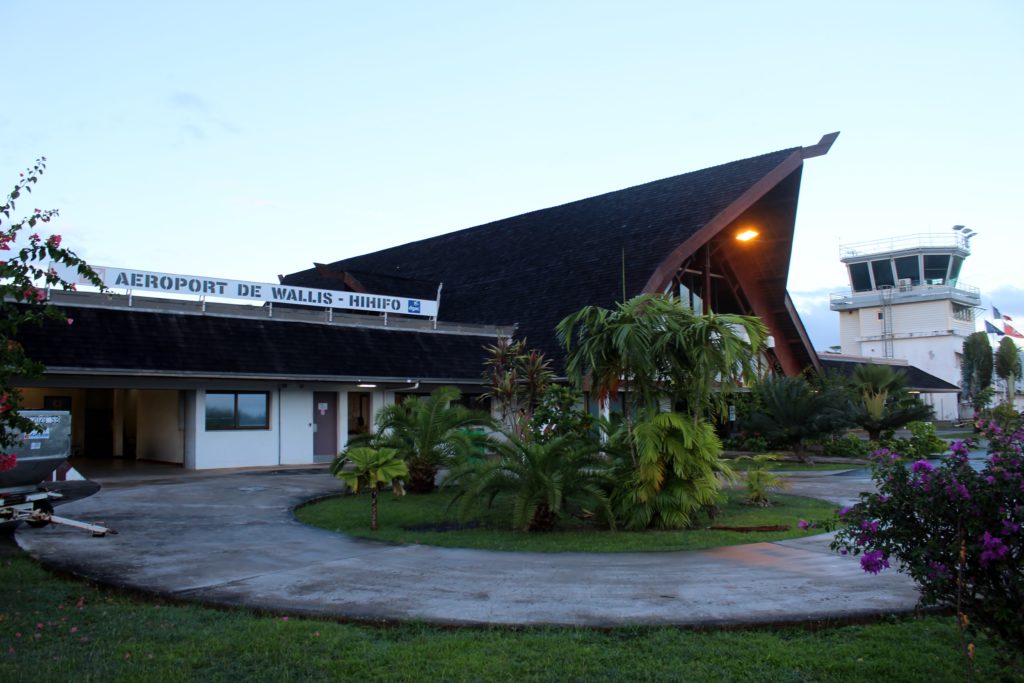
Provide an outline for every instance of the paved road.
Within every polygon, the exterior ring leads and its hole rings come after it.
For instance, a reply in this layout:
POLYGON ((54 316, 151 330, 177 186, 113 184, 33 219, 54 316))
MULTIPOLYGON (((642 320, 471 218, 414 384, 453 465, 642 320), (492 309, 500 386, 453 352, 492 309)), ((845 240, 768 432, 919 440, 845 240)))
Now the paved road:
MULTIPOLYGON (((321 472, 252 472, 107 487, 95 496, 60 507, 59 513, 86 521, 102 521, 121 533, 101 538, 55 526, 17 531, 18 544, 45 565, 105 583, 202 603, 245 606, 285 613, 372 620, 412 619, 445 624, 549 624, 603 626, 630 624, 749 624, 855 617, 913 609, 917 596, 911 581, 891 570, 876 577, 862 572, 856 559, 830 553, 826 536, 692 552, 602 554, 497 552, 390 545, 349 538, 303 525, 292 518, 292 508, 306 500, 339 491, 339 483, 321 472)), ((868 482, 862 477, 841 475, 794 477, 793 491, 848 503, 868 482)))

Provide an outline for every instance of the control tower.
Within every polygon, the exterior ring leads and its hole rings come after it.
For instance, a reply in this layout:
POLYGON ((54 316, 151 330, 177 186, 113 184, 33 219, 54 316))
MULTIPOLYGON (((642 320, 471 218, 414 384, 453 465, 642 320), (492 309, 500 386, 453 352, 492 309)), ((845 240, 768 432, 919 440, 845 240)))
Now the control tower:
MULTIPOLYGON (((959 385, 961 377, 960 363, 964 338, 975 331, 975 310, 981 306, 980 290, 959 281, 964 260, 970 255, 970 240, 978 234, 958 224, 951 233, 914 235, 840 246, 840 259, 847 267, 850 290, 830 295, 830 309, 839 313, 841 353, 845 355, 881 359, 900 359, 950 383, 959 385)), ((955 420, 959 418, 957 396, 948 394, 932 394, 921 397, 933 406, 937 420, 955 420)))

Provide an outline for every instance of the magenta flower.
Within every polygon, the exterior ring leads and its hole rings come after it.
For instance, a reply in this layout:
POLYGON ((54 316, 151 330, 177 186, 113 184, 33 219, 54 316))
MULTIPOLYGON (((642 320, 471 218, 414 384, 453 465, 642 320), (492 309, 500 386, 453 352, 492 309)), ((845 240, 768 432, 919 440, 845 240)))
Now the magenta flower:
POLYGON ((861 556, 860 564, 863 570, 870 573, 877 574, 883 569, 890 567, 888 557, 884 555, 881 551, 874 550, 867 552, 861 556))
POLYGON ((1009 548, 1004 544, 1001 538, 993 536, 987 530, 981 538, 983 551, 980 557, 980 565, 984 568, 988 566, 991 562, 1000 560, 1006 556, 1009 552, 1009 548))

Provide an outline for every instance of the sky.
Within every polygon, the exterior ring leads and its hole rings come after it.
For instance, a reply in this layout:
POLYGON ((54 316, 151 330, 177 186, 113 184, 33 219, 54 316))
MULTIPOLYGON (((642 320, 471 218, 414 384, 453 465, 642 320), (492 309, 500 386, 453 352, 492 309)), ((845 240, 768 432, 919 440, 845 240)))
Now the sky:
POLYGON ((839 244, 921 233, 948 233, 958 223, 978 232, 960 280, 981 289, 983 306, 1024 320, 1024 280, 1019 271, 1024 143, 1024 2, 642 2, 198 2, 157 3, 0 0, 0 26, 5 26, 4 106, 0 107, 0 184, 45 155, 49 165, 28 206, 61 210, 55 231, 91 264, 275 283, 276 275, 778 149, 815 144, 826 132, 841 131, 829 154, 805 162, 788 287, 818 350, 838 343, 838 314, 828 310, 828 294, 847 288, 839 244))

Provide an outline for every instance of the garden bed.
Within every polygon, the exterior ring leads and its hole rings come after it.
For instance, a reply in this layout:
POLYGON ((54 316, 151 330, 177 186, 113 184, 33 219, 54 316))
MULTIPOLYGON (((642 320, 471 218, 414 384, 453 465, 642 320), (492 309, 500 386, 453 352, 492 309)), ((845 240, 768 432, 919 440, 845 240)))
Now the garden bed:
POLYGON ((396 499, 386 492, 380 498, 380 528, 376 533, 369 530, 370 501, 368 496, 344 495, 319 501, 299 508, 295 515, 303 522, 340 533, 388 542, 511 551, 566 552, 621 552, 694 550, 754 542, 779 540, 812 535, 821 531, 799 529, 799 520, 819 520, 833 516, 837 506, 825 501, 798 496, 775 494, 770 497, 775 505, 766 508, 744 505, 742 490, 729 490, 717 516, 713 519, 702 517, 695 528, 686 530, 610 531, 598 527, 588 520, 570 519, 555 531, 530 533, 508 530, 509 511, 500 505, 476 519, 460 522, 448 507, 453 494, 449 492, 407 496, 396 499), (787 527, 776 531, 740 531, 716 529, 711 527, 787 527))

